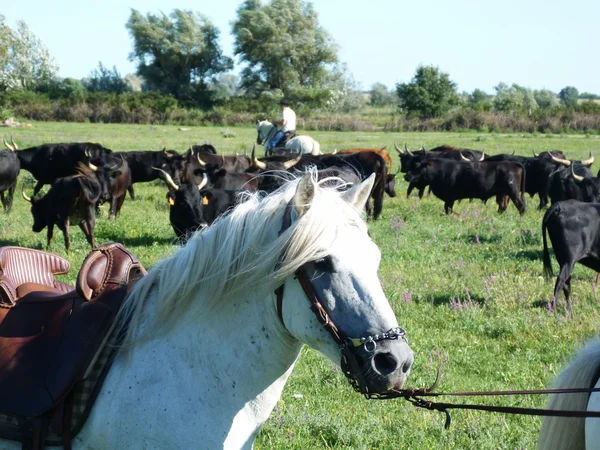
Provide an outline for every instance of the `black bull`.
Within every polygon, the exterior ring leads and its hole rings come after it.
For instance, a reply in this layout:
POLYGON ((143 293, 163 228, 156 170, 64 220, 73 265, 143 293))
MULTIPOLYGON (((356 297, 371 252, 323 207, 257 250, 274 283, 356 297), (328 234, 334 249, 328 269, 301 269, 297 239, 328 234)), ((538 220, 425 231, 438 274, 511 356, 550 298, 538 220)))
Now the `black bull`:
MULTIPOLYGON (((303 170, 311 166, 315 166, 320 170, 326 169, 330 167, 347 168, 351 168, 363 181, 375 172, 376 178, 370 195, 374 202, 373 209, 373 218, 377 219, 382 212, 385 189, 387 169, 385 160, 379 154, 372 152, 359 152, 351 154, 319 155, 321 156, 304 155, 294 169, 303 170)), ((367 213, 370 213, 370 206, 367 202, 367 213)))
POLYGON ((95 173, 87 167, 81 164, 78 168, 79 173, 72 176, 59 178, 52 186, 46 195, 41 198, 29 198, 23 192, 23 197, 31 203, 31 211, 34 222, 32 228, 33 232, 40 232, 47 226, 47 244, 49 247, 53 236, 54 224, 63 232, 66 251, 70 248, 69 228, 71 219, 80 226, 92 248, 96 246, 94 235, 95 219, 95 208, 101 194, 102 188, 95 173))
POLYGON ((571 289, 571 277, 574 266, 577 262, 600 273, 600 204, 582 202, 575 200, 569 200, 556 203, 550 207, 544 216, 542 224, 543 244, 543 255, 544 275, 547 280, 553 275, 546 235, 547 230, 560 268, 559 274, 557 278, 553 295, 556 300, 562 288, 568 301, 571 289))
POLYGON ((83 163, 87 165, 90 161, 101 162, 113 152, 98 143, 87 143, 53 144, 46 144, 17 151, 17 155, 20 161, 21 168, 30 172, 34 177, 38 181, 34 189, 34 195, 37 194, 44 184, 51 184, 58 178, 74 175, 77 171, 78 163, 83 163))
POLYGON ((504 200, 505 195, 510 198, 522 215, 525 211, 525 200, 524 196, 525 180, 525 170, 521 164, 507 161, 493 162, 475 162, 457 161, 442 159, 429 159, 424 156, 415 167, 414 171, 406 174, 405 179, 417 188, 422 189, 429 185, 434 195, 445 202, 445 213, 451 213, 455 201, 462 199, 469 199, 473 198, 485 200, 495 196, 501 213, 505 211, 508 203, 504 200))
POLYGON ((154 181, 161 176, 160 172, 153 169, 153 167, 158 167, 169 173, 171 177, 177 179, 174 169, 177 161, 181 160, 181 156, 170 150, 163 149, 159 151, 128 151, 119 153, 125 160, 131 172, 131 184, 128 189, 132 201, 135 197, 133 183, 146 182, 154 181))
POLYGON ((5 213, 9 213, 13 203, 13 197, 20 168, 19 160, 15 152, 9 149, 0 150, 0 197, 5 213))

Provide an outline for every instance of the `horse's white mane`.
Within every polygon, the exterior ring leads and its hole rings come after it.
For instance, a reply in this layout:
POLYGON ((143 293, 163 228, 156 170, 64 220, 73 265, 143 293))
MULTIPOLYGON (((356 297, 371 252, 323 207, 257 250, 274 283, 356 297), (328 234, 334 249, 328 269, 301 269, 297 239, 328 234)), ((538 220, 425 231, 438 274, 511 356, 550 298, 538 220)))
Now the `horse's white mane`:
MULTIPOLYGON (((316 171, 312 170, 310 175, 315 185, 315 194, 309 210, 295 221, 290 228, 278 236, 286 206, 294 196, 299 179, 290 181, 277 191, 267 196, 256 193, 246 195, 245 201, 239 205, 228 215, 220 218, 204 231, 195 233, 183 248, 157 264, 136 284, 125 303, 120 314, 120 324, 129 319, 123 345, 128 346, 140 341, 152 339, 172 329, 180 319, 194 313, 207 314, 214 313, 216 305, 236 299, 241 299, 259 287, 268 291, 273 290, 305 263, 326 256, 329 248, 342 228, 351 224, 367 229, 360 212, 343 199, 339 191, 332 187, 319 186, 316 180, 316 171), (146 317, 145 306, 152 296, 159 297, 151 317, 146 317)), ((320 182, 327 182, 331 186, 331 178, 320 182)))

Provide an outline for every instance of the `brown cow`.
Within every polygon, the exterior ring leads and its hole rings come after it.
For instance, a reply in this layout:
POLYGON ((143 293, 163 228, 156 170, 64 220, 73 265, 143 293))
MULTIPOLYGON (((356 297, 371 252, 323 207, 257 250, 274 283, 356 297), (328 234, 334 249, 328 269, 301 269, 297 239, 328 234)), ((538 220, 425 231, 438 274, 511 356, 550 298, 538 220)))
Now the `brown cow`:
POLYGON ((395 186, 395 179, 396 173, 392 173, 393 160, 389 154, 385 149, 385 146, 379 149, 375 148, 366 148, 346 149, 334 152, 334 154, 349 154, 361 152, 371 152, 379 154, 384 160, 386 164, 386 169, 384 189, 387 194, 391 197, 396 197, 395 186))

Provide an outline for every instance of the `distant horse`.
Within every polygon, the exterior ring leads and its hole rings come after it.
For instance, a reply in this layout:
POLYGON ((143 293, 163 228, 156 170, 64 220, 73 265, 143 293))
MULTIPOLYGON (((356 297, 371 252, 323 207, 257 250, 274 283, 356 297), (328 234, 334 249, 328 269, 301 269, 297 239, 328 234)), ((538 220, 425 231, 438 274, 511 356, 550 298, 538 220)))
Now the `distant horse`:
MULTIPOLYGON (((314 171, 284 185, 281 189, 261 199, 258 194, 248 194, 245 202, 201 232, 197 232, 177 253, 159 263, 135 285, 124 304, 119 323, 128 323, 122 347, 116 357, 86 424, 73 440, 74 449, 187 448, 251 449, 254 439, 275 406, 305 343, 333 360, 362 392, 378 393, 403 386, 414 358, 382 289, 377 274, 381 253, 367 233, 367 227, 360 214, 374 182, 374 176, 344 192, 318 184, 314 171)), ((1 441, 0 448, 20 448, 21 444, 1 441)))
MULTIPOLYGON (((321 154, 319 143, 309 136, 305 136, 296 136, 288 141, 285 145, 285 149, 293 150, 296 153, 319 155, 321 154)), ((270 155, 269 143, 277 131, 277 129, 270 121, 259 121, 256 126, 257 132, 257 145, 264 145, 266 156, 270 155)))
MULTIPOLYGON (((542 450, 557 450, 600 449, 600 418, 582 418, 544 417, 539 437, 538 448, 542 450)), ((553 387, 559 389, 600 387, 600 340, 594 340, 578 353, 568 366, 556 379, 553 387)), ((600 391, 591 393, 563 394, 553 394, 547 405, 547 409, 600 411, 600 391)))

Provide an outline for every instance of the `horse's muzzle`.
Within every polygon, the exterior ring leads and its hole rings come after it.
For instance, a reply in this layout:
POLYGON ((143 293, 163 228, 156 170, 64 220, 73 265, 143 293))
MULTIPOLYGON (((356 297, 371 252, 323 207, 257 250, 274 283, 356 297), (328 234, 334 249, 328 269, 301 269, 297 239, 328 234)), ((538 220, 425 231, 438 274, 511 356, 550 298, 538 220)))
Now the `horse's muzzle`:
POLYGON ((364 347, 343 356, 342 366, 350 373, 348 378, 353 378, 357 384, 356 389, 363 393, 379 393, 386 392, 392 389, 400 389, 408 378, 414 359, 413 352, 403 339, 388 341, 380 341, 375 349, 371 353, 364 347))

